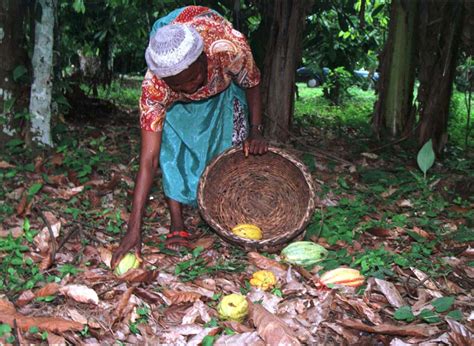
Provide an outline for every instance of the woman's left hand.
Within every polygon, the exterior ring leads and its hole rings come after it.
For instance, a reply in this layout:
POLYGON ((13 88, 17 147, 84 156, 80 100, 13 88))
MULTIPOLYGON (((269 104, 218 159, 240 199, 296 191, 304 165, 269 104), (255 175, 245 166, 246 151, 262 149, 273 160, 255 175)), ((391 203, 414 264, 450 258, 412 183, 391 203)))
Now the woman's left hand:
POLYGON ((256 130, 252 129, 249 136, 243 145, 243 148, 245 156, 248 156, 248 154, 260 155, 266 153, 268 150, 268 143, 259 130, 255 129, 256 130))

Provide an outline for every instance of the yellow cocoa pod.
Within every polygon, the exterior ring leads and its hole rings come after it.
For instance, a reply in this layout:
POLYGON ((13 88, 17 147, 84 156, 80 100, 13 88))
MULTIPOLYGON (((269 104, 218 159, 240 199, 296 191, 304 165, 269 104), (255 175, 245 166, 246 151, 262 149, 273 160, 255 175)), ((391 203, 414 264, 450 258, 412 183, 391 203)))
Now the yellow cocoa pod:
POLYGON ((340 285, 352 287, 357 287, 363 284, 365 279, 364 277, 358 270, 350 268, 341 267, 329 271, 325 273, 321 276, 319 280, 320 284, 326 287, 331 284, 336 285, 340 285))
POLYGON ((245 297, 239 294, 231 294, 223 297, 219 303, 217 307, 218 314, 221 320, 230 320, 239 322, 243 322, 248 313, 248 303, 245 297))
POLYGON ((261 271, 254 272, 249 282, 252 286, 257 287, 263 290, 266 290, 274 286, 277 282, 277 280, 273 272, 266 270, 259 270, 261 271))
POLYGON ((130 270, 130 269, 134 269, 139 267, 140 266, 140 262, 136 255, 132 253, 127 253, 122 259, 116 267, 114 271, 114 273, 118 276, 120 276, 124 274, 130 270))
POLYGON ((235 235, 240 236, 238 237, 254 240, 258 240, 262 239, 262 233, 261 229, 257 226, 252 224, 239 224, 233 228, 232 231, 235 235))

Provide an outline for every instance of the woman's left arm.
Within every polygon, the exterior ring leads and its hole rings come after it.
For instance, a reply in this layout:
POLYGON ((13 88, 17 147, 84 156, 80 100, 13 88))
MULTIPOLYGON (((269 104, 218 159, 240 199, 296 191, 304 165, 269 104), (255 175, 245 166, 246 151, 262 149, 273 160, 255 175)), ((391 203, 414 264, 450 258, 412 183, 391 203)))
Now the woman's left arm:
POLYGON ((268 144, 263 136, 262 113, 262 108, 260 90, 260 86, 256 84, 256 86, 246 89, 246 97, 249 109, 250 115, 250 123, 249 136, 243 146, 244 152, 248 150, 249 153, 254 154, 264 154, 268 149, 268 144))

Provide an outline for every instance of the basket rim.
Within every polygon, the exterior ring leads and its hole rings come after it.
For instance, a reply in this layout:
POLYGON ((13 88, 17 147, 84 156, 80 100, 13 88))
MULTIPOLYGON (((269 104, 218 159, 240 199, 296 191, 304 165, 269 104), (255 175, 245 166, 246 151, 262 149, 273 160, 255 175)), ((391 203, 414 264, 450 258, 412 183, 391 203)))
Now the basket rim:
POLYGON ((238 146, 229 148, 211 160, 206 167, 201 176, 198 184, 197 199, 199 211, 204 220, 209 224, 216 233, 230 242, 242 246, 254 249, 272 247, 280 245, 298 236, 303 232, 310 221, 315 208, 315 186, 311 174, 305 164, 287 151, 283 149, 273 146, 268 146, 268 152, 276 154, 286 159, 294 164, 302 174, 308 187, 309 193, 309 197, 304 216, 293 230, 287 232, 283 235, 279 235, 260 241, 241 238, 235 235, 230 231, 221 226, 206 210, 204 203, 204 189, 208 174, 220 160, 237 152, 242 151, 242 146, 238 146))

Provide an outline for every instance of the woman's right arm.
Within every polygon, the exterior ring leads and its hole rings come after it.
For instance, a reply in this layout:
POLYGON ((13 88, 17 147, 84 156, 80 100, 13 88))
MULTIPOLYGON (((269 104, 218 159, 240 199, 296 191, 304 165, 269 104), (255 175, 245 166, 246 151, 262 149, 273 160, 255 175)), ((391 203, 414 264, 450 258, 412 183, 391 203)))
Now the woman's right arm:
POLYGON ((162 131, 156 132, 141 130, 141 144, 139 170, 135 182, 131 214, 129 219, 127 232, 121 241, 120 245, 114 252, 111 263, 112 269, 127 252, 134 248, 137 255, 140 255, 141 247, 141 231, 142 221, 146 204, 155 174, 158 168, 162 134, 162 131))

